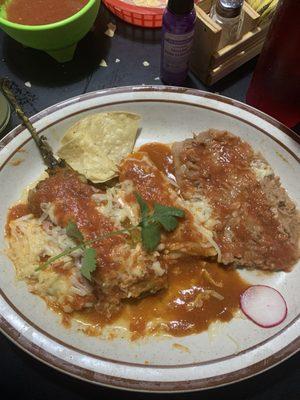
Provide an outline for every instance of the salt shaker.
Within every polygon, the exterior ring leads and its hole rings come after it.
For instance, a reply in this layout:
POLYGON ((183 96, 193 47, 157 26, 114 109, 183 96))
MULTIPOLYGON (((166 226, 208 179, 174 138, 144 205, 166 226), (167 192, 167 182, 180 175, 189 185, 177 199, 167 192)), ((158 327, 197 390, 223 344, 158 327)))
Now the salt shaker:
POLYGON ((222 34, 220 40, 220 48, 224 47, 228 44, 236 42, 240 38, 243 19, 244 14, 242 8, 244 0, 216 0, 214 4, 211 9, 210 16, 212 19, 222 27, 222 34))

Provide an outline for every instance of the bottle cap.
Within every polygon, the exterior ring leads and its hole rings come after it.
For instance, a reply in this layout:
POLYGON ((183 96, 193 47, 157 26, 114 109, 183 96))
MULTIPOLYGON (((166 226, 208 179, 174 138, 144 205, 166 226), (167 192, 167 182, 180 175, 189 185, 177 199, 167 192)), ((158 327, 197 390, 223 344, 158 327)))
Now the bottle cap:
POLYGON ((167 9, 173 13, 177 15, 182 15, 190 13, 193 10, 194 6, 194 0, 168 0, 167 9))
POLYGON ((243 3, 243 0, 217 0, 216 6, 216 10, 217 14, 225 18, 232 18, 236 17, 240 14, 243 3))

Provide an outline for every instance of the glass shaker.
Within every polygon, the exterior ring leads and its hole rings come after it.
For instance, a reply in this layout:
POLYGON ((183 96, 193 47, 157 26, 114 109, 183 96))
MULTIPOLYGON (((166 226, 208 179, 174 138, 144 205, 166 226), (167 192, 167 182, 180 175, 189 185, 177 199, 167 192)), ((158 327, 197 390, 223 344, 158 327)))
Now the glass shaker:
POLYGON ((216 0, 211 9, 210 16, 215 22, 221 26, 222 31, 219 48, 222 48, 229 44, 237 41, 240 37, 244 14, 242 8, 243 4, 243 0, 216 0))

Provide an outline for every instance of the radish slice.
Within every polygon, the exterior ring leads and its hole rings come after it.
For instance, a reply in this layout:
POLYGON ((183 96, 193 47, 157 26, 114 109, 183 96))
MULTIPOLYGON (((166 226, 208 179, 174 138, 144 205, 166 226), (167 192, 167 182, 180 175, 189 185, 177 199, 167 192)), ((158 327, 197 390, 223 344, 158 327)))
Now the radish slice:
POLYGON ((244 314, 253 321, 253 322, 262 327, 267 328, 273 327, 279 324, 286 318, 287 312, 287 305, 281 294, 275 289, 271 287, 263 285, 255 285, 250 287, 241 295, 240 302, 241 308, 244 314))

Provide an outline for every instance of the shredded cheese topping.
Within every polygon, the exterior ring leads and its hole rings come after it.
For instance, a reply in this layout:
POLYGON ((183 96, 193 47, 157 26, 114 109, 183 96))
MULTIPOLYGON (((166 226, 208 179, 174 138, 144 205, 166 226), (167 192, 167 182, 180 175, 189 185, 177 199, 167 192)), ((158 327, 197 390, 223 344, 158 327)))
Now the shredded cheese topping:
POLYGON ((66 256, 44 270, 38 270, 42 259, 56 255, 68 248, 74 246, 74 241, 67 236, 65 230, 52 224, 48 221, 43 220, 44 216, 39 219, 30 214, 10 222, 10 230, 9 247, 6 252, 15 265, 18 279, 24 280, 28 282, 30 290, 48 300, 59 304, 65 312, 71 312, 78 308, 78 296, 81 298, 80 307, 84 308, 93 306, 91 301, 92 289, 87 280, 83 278, 79 270, 80 266, 79 261, 81 257, 80 251, 72 254, 72 257, 66 256))
POLYGON ((200 195, 195 198, 191 200, 181 200, 182 205, 191 212, 194 218, 194 222, 198 231, 202 234, 209 244, 215 249, 217 256, 217 261, 220 262, 221 260, 221 251, 219 247, 213 238, 213 229, 217 222, 212 216, 212 209, 207 200, 200 195))
POLYGON ((124 222, 127 220, 129 221, 131 225, 137 225, 139 221, 139 214, 138 205, 135 203, 128 203, 125 199, 126 196, 133 193, 134 191, 133 183, 131 181, 127 180, 118 185, 107 189, 106 193, 95 194, 91 197, 95 200, 98 205, 98 211, 102 214, 109 218, 111 218, 118 229, 122 228, 124 222))
POLYGON ((272 169, 269 164, 260 159, 257 159, 251 162, 251 168, 255 174, 258 181, 261 181, 266 177, 274 175, 274 173, 272 169))

